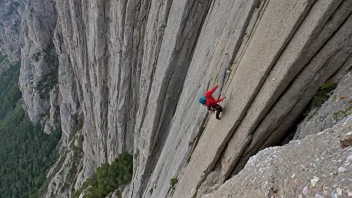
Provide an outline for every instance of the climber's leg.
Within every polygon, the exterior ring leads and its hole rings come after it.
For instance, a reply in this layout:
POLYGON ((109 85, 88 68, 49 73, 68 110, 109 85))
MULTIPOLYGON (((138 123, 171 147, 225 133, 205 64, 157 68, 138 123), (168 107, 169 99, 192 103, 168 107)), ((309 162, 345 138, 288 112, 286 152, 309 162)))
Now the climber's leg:
POLYGON ((219 104, 216 108, 216 112, 217 110, 216 115, 216 119, 220 120, 220 117, 219 116, 222 111, 222 108, 219 104))

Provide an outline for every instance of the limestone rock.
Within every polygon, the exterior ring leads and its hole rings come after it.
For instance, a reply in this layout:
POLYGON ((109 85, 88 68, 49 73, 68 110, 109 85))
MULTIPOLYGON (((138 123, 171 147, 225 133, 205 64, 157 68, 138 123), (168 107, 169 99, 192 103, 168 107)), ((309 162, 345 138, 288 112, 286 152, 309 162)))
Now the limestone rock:
MULTIPOLYGON (((341 11, 337 8, 336 13, 332 13, 332 9, 336 9, 339 4, 335 1, 328 2, 324 1, 315 3, 283 52, 250 107, 247 113, 236 130, 233 138, 229 141, 222 161, 229 161, 228 165, 223 164, 222 181, 231 174, 236 173, 244 166, 249 157, 261 149, 274 143, 285 135, 285 131, 289 128, 290 123, 299 116, 312 96, 311 94, 316 92, 318 86, 332 75, 343 63, 343 61, 338 64, 334 61, 330 61, 329 65, 334 65, 338 67, 327 66, 323 68, 324 63, 322 57, 326 57, 326 54, 334 54, 338 49, 344 45, 344 31, 340 31, 340 35, 329 41, 327 36, 333 34, 333 29, 322 26, 331 14, 342 17, 337 19, 340 21, 345 19, 345 15, 340 16, 341 11), (334 45, 336 49, 326 46, 321 50, 322 42, 328 42, 330 46, 334 45), (313 55, 319 48, 321 51, 314 58, 313 55), (283 86, 289 82, 292 84, 283 90, 283 86), (318 37, 313 37, 319 32, 318 37), (311 59, 316 61, 306 62, 311 59), (340 45, 335 45, 339 41, 340 45), (306 64, 303 69, 302 64, 306 64)), ((344 28, 348 29, 348 24, 344 28)), ((331 27, 339 27, 335 25, 331 27)), ((347 7, 350 5, 343 5, 347 7)))
MULTIPOLYGON (((124 1, 102 0, 63 0, 47 1, 31 0, 26 3, 22 28, 23 40, 20 84, 28 114, 32 121, 43 125, 48 133, 60 125, 62 132, 60 154, 70 154, 72 141, 79 133, 83 136, 81 167, 75 174, 73 181, 65 167, 52 180, 47 195, 69 196, 71 192, 64 185, 67 180, 71 189, 78 189, 100 164, 113 161, 119 152, 128 152, 134 155, 134 172, 131 184, 123 193, 124 197, 187 197, 222 191, 234 175, 244 181, 252 181, 259 187, 255 192, 264 196, 286 196, 289 191, 282 191, 277 182, 285 184, 291 181, 302 182, 288 186, 297 188, 295 196, 303 193, 302 189, 307 185, 309 196, 327 195, 323 192, 311 190, 311 180, 316 176, 320 181, 313 183, 318 187, 328 180, 316 171, 324 167, 333 174, 338 172, 338 167, 331 168, 324 159, 320 165, 313 160, 321 160, 324 146, 338 152, 337 134, 328 130, 321 134, 310 136, 282 148, 274 147, 264 151, 256 157, 250 158, 259 151, 280 142, 298 119, 322 83, 328 80, 347 83, 338 89, 342 95, 349 90, 349 78, 346 74, 351 66, 352 44, 352 0, 294 0, 290 1, 272 0, 176 0, 132 0, 124 1), (224 108, 221 121, 215 120, 198 101, 205 91, 216 84, 221 85, 214 95, 227 97, 221 104, 224 108), (243 178, 247 170, 241 171, 246 164, 248 169, 259 175, 264 174, 264 178, 254 177, 243 178), (299 164, 291 170, 283 170, 292 159, 297 159, 299 164), (177 177, 179 181, 174 192, 170 185, 170 179, 177 177), (307 179, 300 175, 302 171, 313 171, 307 179), (316 150, 306 150, 308 144, 316 145, 316 150), (330 146, 323 137, 334 139, 330 146), (289 149, 297 149, 291 154, 283 155, 289 149), (283 175, 291 177, 285 181, 283 175)), ((242 182, 242 191, 226 189, 227 195, 252 191, 242 182)), ((331 116, 324 116, 326 126, 319 126, 318 132, 332 127, 331 116)), ((343 152, 335 157, 341 159, 347 154, 343 152)), ((331 186, 326 193, 336 193, 331 186)), ((342 116, 338 121, 350 122, 342 116)), ((345 171, 335 177, 344 177, 345 171)), ((348 99, 342 104, 347 105, 348 99)))
POLYGON ((21 42, 20 35, 20 29, 24 4, 22 0, 2 0, 0 3, 0 54, 7 56, 11 63, 16 62, 20 60, 20 46, 21 42))
MULTIPOLYGON (((332 97, 331 97, 318 109, 313 109, 307 116, 304 121, 299 125, 296 133, 294 139, 300 139, 308 135, 313 134, 325 129, 330 128, 334 125, 340 120, 344 118, 352 113, 352 75, 349 71, 341 80, 335 90, 331 93, 332 97)), ((346 63, 350 66, 352 66, 352 57, 346 63)))
MULTIPOLYGON (((319 197, 332 195, 336 193, 336 197, 348 197, 347 192, 352 184, 352 180, 347 179, 351 173, 346 172, 342 172, 337 175, 327 175, 326 173, 338 169, 330 160, 345 161, 352 151, 348 148, 342 149, 339 144, 339 136, 343 134, 352 124, 351 120, 346 123, 342 122, 332 128, 333 132, 326 130, 319 134, 309 135, 302 139, 293 141, 288 144, 281 147, 274 147, 266 149, 251 157, 244 169, 238 174, 227 181, 217 190, 212 193, 203 195, 204 198, 217 197, 269 197, 279 195, 286 197, 298 197, 299 193, 309 197, 319 197), (319 176, 319 182, 314 186, 309 184, 309 178, 313 178, 319 176), (293 179, 289 176, 294 173, 296 175, 293 179), (322 160, 316 161, 317 157, 322 160), (303 167, 306 171, 302 171, 303 167)), ((351 170, 350 166, 347 170, 351 170)))
POLYGON ((56 197, 61 198, 68 197, 72 197, 72 190, 74 186, 77 179, 77 175, 83 166, 83 160, 82 162, 83 157, 82 144, 82 135, 78 133, 77 135, 72 138, 70 143, 65 152, 60 157, 57 163, 51 168, 47 174, 47 178, 50 182, 49 183, 46 191, 43 197, 48 198, 56 197), (77 142, 77 144, 74 143, 77 142))
POLYGON ((347 147, 352 146, 352 132, 349 132, 344 135, 343 136, 340 141, 342 145, 346 146, 347 147))
POLYGON ((180 197, 192 197, 191 189, 200 185, 208 173, 212 171, 217 163, 221 163, 223 169, 220 184, 233 174, 238 173, 246 163, 249 158, 258 151, 278 141, 284 136, 286 131, 302 112, 320 85, 336 72, 350 55, 352 40, 345 42, 347 38, 351 38, 351 33, 352 18, 346 13, 352 13, 350 2, 320 1, 313 3, 309 1, 301 1, 279 4, 269 1, 264 7, 263 15, 257 23, 249 43, 237 66, 231 82, 224 90, 226 98, 224 106, 225 110, 221 123, 214 120, 210 120, 192 154, 190 162, 180 173, 179 178, 180 183, 173 196, 180 197), (278 28, 282 28, 282 17, 276 18, 279 11, 286 12, 285 16, 292 14, 292 17, 287 17, 290 21, 285 22, 286 28, 276 37, 274 28, 277 21, 278 28), (325 26, 329 16, 334 16, 334 24, 331 20, 331 25, 325 26), (286 57, 293 57, 291 53, 297 53, 298 57, 290 62, 286 57), (307 43, 296 50, 297 42, 301 44, 304 39, 307 43), (306 40, 310 30, 314 40, 306 40), (281 50, 273 44, 284 45, 281 50), (294 9, 280 8, 294 5, 294 9), (309 50, 313 50, 310 58, 305 57, 310 54, 309 50), (283 66, 288 63, 293 65, 287 67, 283 66), (326 45, 320 45, 323 39, 326 45), (313 29, 305 28, 306 24, 313 29), (221 154, 221 162, 217 162, 221 154), (334 35, 334 29, 339 31, 334 35), (298 16, 305 16, 304 20, 298 16), (342 23, 344 28, 339 28, 342 23), (314 53, 315 49, 320 53, 314 53), (259 45, 260 41, 265 43, 259 45), (275 37, 270 40, 271 36, 275 37))
POLYGON ((20 87, 24 100, 24 107, 31 121, 36 124, 39 123, 44 127, 46 133, 51 133, 52 129, 56 129, 58 125, 57 122, 59 115, 57 107, 58 92, 57 87, 58 79, 57 70, 58 64, 56 52, 53 42, 53 34, 56 23, 56 13, 54 1, 47 1, 43 2, 38 0, 33 0, 25 4, 25 10, 23 14, 22 29, 22 41, 23 45, 21 51, 21 70, 19 82, 20 87))

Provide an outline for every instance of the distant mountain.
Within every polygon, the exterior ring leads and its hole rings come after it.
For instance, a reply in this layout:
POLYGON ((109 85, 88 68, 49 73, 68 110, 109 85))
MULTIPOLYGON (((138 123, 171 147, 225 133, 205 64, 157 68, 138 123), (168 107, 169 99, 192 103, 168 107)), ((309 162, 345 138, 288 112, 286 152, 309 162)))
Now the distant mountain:
POLYGON ((24 4, 22 0, 0 0, 0 54, 7 55, 10 62, 14 62, 20 60, 20 45, 21 41, 20 30, 22 18, 22 11, 24 7, 24 4))

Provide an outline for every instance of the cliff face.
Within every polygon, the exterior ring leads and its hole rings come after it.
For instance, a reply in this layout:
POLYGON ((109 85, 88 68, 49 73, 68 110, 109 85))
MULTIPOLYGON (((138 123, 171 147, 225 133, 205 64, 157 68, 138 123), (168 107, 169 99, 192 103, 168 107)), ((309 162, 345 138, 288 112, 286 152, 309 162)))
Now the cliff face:
MULTIPOLYGON (((201 187, 199 193, 203 197, 209 198, 214 197, 348 197, 352 196, 352 182, 350 179, 352 168, 352 142, 343 146, 341 141, 351 133, 352 125, 352 75, 350 70, 340 81, 334 91, 330 93, 329 99, 319 108, 312 109, 308 115, 299 125, 293 141, 281 147, 274 147, 268 148, 251 157, 243 170, 220 186, 216 182, 218 178, 216 171, 208 175, 206 180, 201 187)), ((351 134, 348 141, 352 140, 351 134)))
POLYGON ((10 62, 20 61, 20 48, 21 50, 20 43, 21 39, 20 38, 20 27, 22 16, 22 11, 24 7, 24 4, 22 0, 1 0, 0 3, 0 54, 7 56, 10 62))
POLYGON ((348 0, 296 0, 292 1, 270 0, 176 0, 82 1, 78 0, 42 1, 32 0, 26 3, 22 31, 23 36, 22 63, 20 82, 26 108, 32 121, 42 123, 48 133, 60 125, 62 130, 61 153, 66 156, 69 152, 76 164, 67 160, 52 181, 46 196, 64 197, 69 196, 71 187, 78 188, 99 164, 113 161, 118 153, 125 151, 134 154, 134 173, 131 185, 123 191, 126 197, 185 197, 200 196, 208 183, 207 175, 216 175, 214 183, 220 185, 241 170, 252 155, 265 148, 281 141, 288 133, 315 94, 321 84, 330 79, 337 83, 351 66, 352 40, 352 2, 348 0), (224 110, 221 121, 215 120, 198 101, 205 91, 217 84, 221 85, 215 96, 227 97, 222 104, 224 110), (170 178, 178 177, 177 187, 174 192, 169 184, 170 178), (76 143, 82 134, 82 156, 76 143))
POLYGON ((349 179, 351 175, 352 151, 350 146, 341 150, 340 137, 351 130, 351 116, 333 127, 323 131, 316 135, 310 135, 299 141, 293 141, 282 147, 272 147, 261 151, 250 159, 243 170, 237 175, 227 181, 221 186, 217 190, 203 196, 204 198, 223 197, 233 198, 242 197, 315 197, 319 198, 326 197, 351 197, 352 193, 351 189, 352 181, 349 179))
POLYGON ((56 10, 54 2, 48 1, 44 2, 37 0, 39 1, 30 1, 26 3, 23 15, 22 28, 22 41, 23 45, 21 51, 21 70, 19 82, 25 103, 24 107, 27 112, 29 117, 35 124, 40 123, 44 127, 46 133, 49 133, 53 130, 57 129, 59 124, 58 100, 58 59, 53 41, 53 37, 56 24, 56 10))

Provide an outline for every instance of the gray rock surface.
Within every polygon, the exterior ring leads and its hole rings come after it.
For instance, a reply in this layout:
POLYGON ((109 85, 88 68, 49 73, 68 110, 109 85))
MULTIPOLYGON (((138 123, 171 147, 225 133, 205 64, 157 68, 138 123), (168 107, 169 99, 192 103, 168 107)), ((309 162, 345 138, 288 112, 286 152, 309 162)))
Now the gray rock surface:
POLYGON ((0 63, 0 75, 12 66, 11 62, 9 60, 6 56, 0 56, 4 58, 0 63))
MULTIPOLYGON (((318 109, 313 109, 307 116, 303 122, 299 125, 296 133, 294 139, 301 139, 308 135, 317 133, 318 132, 324 130, 333 126, 340 120, 347 116, 349 116, 352 112, 352 75, 349 71, 341 80, 335 90, 331 94, 333 95, 318 109)), ((352 66, 350 62, 350 66, 352 66)))
POLYGON ((174 197, 191 197, 196 193, 197 189, 206 178, 207 174, 213 170, 221 154, 222 176, 219 180, 220 184, 232 174, 236 174, 245 164, 249 157, 261 149, 271 145, 281 139, 294 121, 301 113, 320 85, 337 71, 350 54, 350 49, 345 41, 346 38, 350 38, 350 33, 351 18, 346 19, 351 12, 349 2, 324 1, 313 4, 306 2, 285 2, 275 3, 270 1, 266 6, 263 16, 261 17, 249 43, 237 66, 233 79, 228 88, 225 87, 226 97, 224 117, 220 122, 209 122, 192 155, 189 163, 179 177, 180 183, 175 192, 174 197), (291 24, 292 32, 287 28, 283 28, 281 16, 277 18, 278 29, 286 29, 282 31, 275 31, 275 24, 278 13, 275 9, 288 13, 282 15, 294 15, 285 21, 285 26, 291 24), (309 46, 310 40, 304 45, 302 38, 307 39, 307 32, 310 28, 304 28, 307 22, 312 29, 312 35, 318 39, 309 46), (283 67, 291 61, 286 57, 292 57, 292 53, 299 53, 298 59, 292 59, 293 64, 287 68, 283 67), (325 25, 331 14, 335 20, 332 25, 326 26, 318 25, 321 23, 325 25), (310 54, 305 50, 306 46, 316 55, 312 57, 304 57, 310 54), (275 43, 281 41, 280 46, 285 45, 283 48, 275 47, 275 43), (301 61, 307 62, 300 72, 301 61), (340 23, 344 23, 344 28, 338 28, 340 23), (321 39, 326 39, 326 44, 322 45, 321 39), (307 14, 305 5, 309 7, 309 13, 307 14), (301 14, 304 18, 293 18, 301 14), (337 29, 339 33, 330 37, 337 29), (315 17, 316 13, 321 15, 324 17, 315 17), (254 115, 258 117, 253 124, 254 115), (289 79, 285 73, 285 68, 289 75, 289 79), (270 49, 261 49, 266 47, 270 45, 270 49), (291 47, 290 43, 298 42, 291 47), (288 9, 291 5, 296 9, 288 9), (323 21, 315 21, 314 17, 323 21), (285 91, 280 95, 277 91, 285 91), (269 36, 264 36, 267 30, 269 36), (280 58, 284 60, 289 62, 281 62, 280 58), (294 75, 295 68, 298 75, 294 75), (297 5, 302 6, 300 11, 297 5), (326 14, 322 8, 326 8, 326 14), (315 54, 314 50, 320 50, 315 54), (265 43, 259 45, 260 41, 265 43), (286 6, 286 9, 279 9, 286 6), (282 33, 277 36, 277 32, 282 33), (300 34, 304 35, 300 39, 300 34), (285 79, 280 82, 280 78, 285 79), (275 37, 270 40, 271 36, 275 37), (279 97, 278 101, 275 97, 279 97))
POLYGON ((57 14, 57 4, 53 1, 34 1, 32 0, 25 3, 25 9, 23 14, 22 29, 22 41, 23 45, 21 51, 22 57, 21 70, 19 82, 24 100, 24 107, 27 112, 30 119, 35 123, 41 124, 45 133, 50 133, 55 130, 61 130, 62 134, 61 140, 59 144, 59 150, 61 157, 54 167, 52 168, 47 177, 50 182, 46 193, 44 197, 70 197, 76 184, 80 185, 84 182, 80 178, 80 172, 83 168, 83 135, 78 136, 77 131, 81 130, 84 125, 83 121, 84 119, 78 98, 80 94, 77 89, 76 78, 72 67, 71 62, 64 44, 63 35, 57 14), (80 146, 74 145, 77 140, 80 136, 80 146))
POLYGON ((16 62, 20 60, 21 43, 20 34, 21 36, 20 29, 24 5, 23 0, 2 0, 0 3, 0 54, 7 56, 11 63, 16 62))
POLYGON ((56 48, 56 52, 58 56, 58 90, 59 90, 57 103, 58 102, 56 109, 58 109, 59 105, 59 123, 61 123, 61 129, 62 133, 61 142, 61 151, 65 150, 64 149, 75 135, 78 130, 81 130, 84 124, 84 118, 81 107, 80 108, 79 97, 80 92, 77 88, 76 80, 70 58, 67 53, 66 49, 63 42, 63 36, 61 27, 61 23, 58 23, 55 30, 54 35, 54 43, 56 48))
POLYGON ((22 28, 22 41, 23 45, 21 51, 21 69, 19 82, 24 100, 24 107, 27 112, 30 119, 35 124, 40 123, 44 128, 46 133, 50 133, 57 128, 57 121, 59 116, 59 112, 57 112, 57 105, 58 91, 57 87, 58 77, 57 70, 58 64, 56 52, 53 40, 53 35, 56 22, 56 13, 54 1, 45 1, 45 2, 33 0, 26 3, 23 15, 22 28))
MULTIPOLYGON (((41 124, 48 133, 61 125, 62 135, 60 153, 73 158, 71 143, 81 130, 83 155, 79 157, 80 169, 75 169, 73 177, 69 170, 77 165, 68 161, 64 165, 58 166, 60 171, 52 171, 55 176, 51 180, 46 196, 70 196, 70 189, 78 189, 100 164, 113 161, 119 152, 128 152, 134 155, 134 172, 130 187, 123 190, 124 197, 191 197, 211 193, 243 168, 250 157, 259 151, 282 140, 313 97, 321 84, 329 79, 338 83, 350 68, 352 48, 352 0, 294 0, 290 1, 272 0, 176 0, 133 0, 123 1, 101 0, 94 1, 66 0, 46 1, 30 0, 26 4, 22 29, 23 41, 20 83, 27 111, 32 121, 41 124), (221 85, 214 95, 226 97, 221 121, 215 120, 198 101, 199 97, 216 84, 221 85), (170 187, 171 178, 179 178, 175 190, 170 187)), ((264 163, 276 164, 282 163, 271 157, 260 166, 267 167, 269 179, 277 169, 264 163)), ((315 187, 323 179, 320 175, 310 175, 315 187)), ((306 195, 311 195, 311 187, 300 186, 306 195)), ((287 161, 299 153, 281 157, 287 161)), ((336 138, 332 133, 325 133, 318 138, 325 136, 336 138)), ((280 148, 267 149, 269 155, 280 148)), ((331 147, 337 151, 337 143, 331 147)), ((340 190, 346 192, 343 186, 339 186, 340 190)), ((345 169, 340 169, 341 174, 345 174, 345 169)))
POLYGON ((346 147, 348 147, 352 146, 352 131, 349 132, 344 135, 343 136, 340 140, 341 144, 346 147))
MULTIPOLYGON (((341 66, 342 68, 344 62, 350 54, 351 43, 347 44, 345 42, 345 38, 349 38, 349 30, 352 23, 352 18, 350 17, 346 20, 345 8, 349 8, 351 13, 351 2, 346 2, 342 2, 336 10, 336 13, 333 15, 336 20, 341 23, 345 20, 344 27, 335 32, 336 34, 327 41, 315 56, 310 59, 310 61, 291 82, 291 84, 280 97, 261 121, 253 133, 248 136, 251 141, 250 145, 247 146, 233 172, 236 173, 242 168, 250 156, 254 154, 260 150, 278 142, 283 138, 292 124, 301 114, 322 83, 329 79, 341 66)), ((320 34, 326 38, 331 33, 332 35, 331 26, 326 26, 330 28, 324 28, 320 34)), ((239 141, 236 136, 231 139, 235 141, 229 144, 235 145, 234 143, 239 141)), ((322 4, 316 3, 311 11, 313 11, 316 5, 319 9, 322 4)), ((272 80, 274 78, 268 78, 268 80, 272 80)), ((310 49, 314 49, 311 45, 310 49)), ((265 83, 263 89, 260 91, 264 90, 265 83)), ((338 26, 332 26, 336 28, 338 26)))
POLYGON ((211 193, 200 196, 205 198, 222 197, 234 198, 237 197, 350 197, 352 190, 352 182, 351 175, 352 167, 351 165, 352 147, 342 148, 339 140, 342 135, 351 130, 352 124, 352 117, 349 116, 333 127, 313 135, 309 135, 300 140, 295 140, 281 147, 273 147, 265 149, 249 159, 248 163, 241 172, 227 181, 217 190, 211 193))
POLYGON ((65 151, 60 157, 57 163, 49 170, 47 174, 47 179, 51 182, 49 182, 47 190, 42 198, 51 198, 55 197, 60 198, 65 198, 72 197, 72 189, 73 189, 78 177, 78 174, 83 167, 83 154, 82 145, 83 137, 81 133, 77 133, 74 137, 72 137, 70 142, 65 151))

